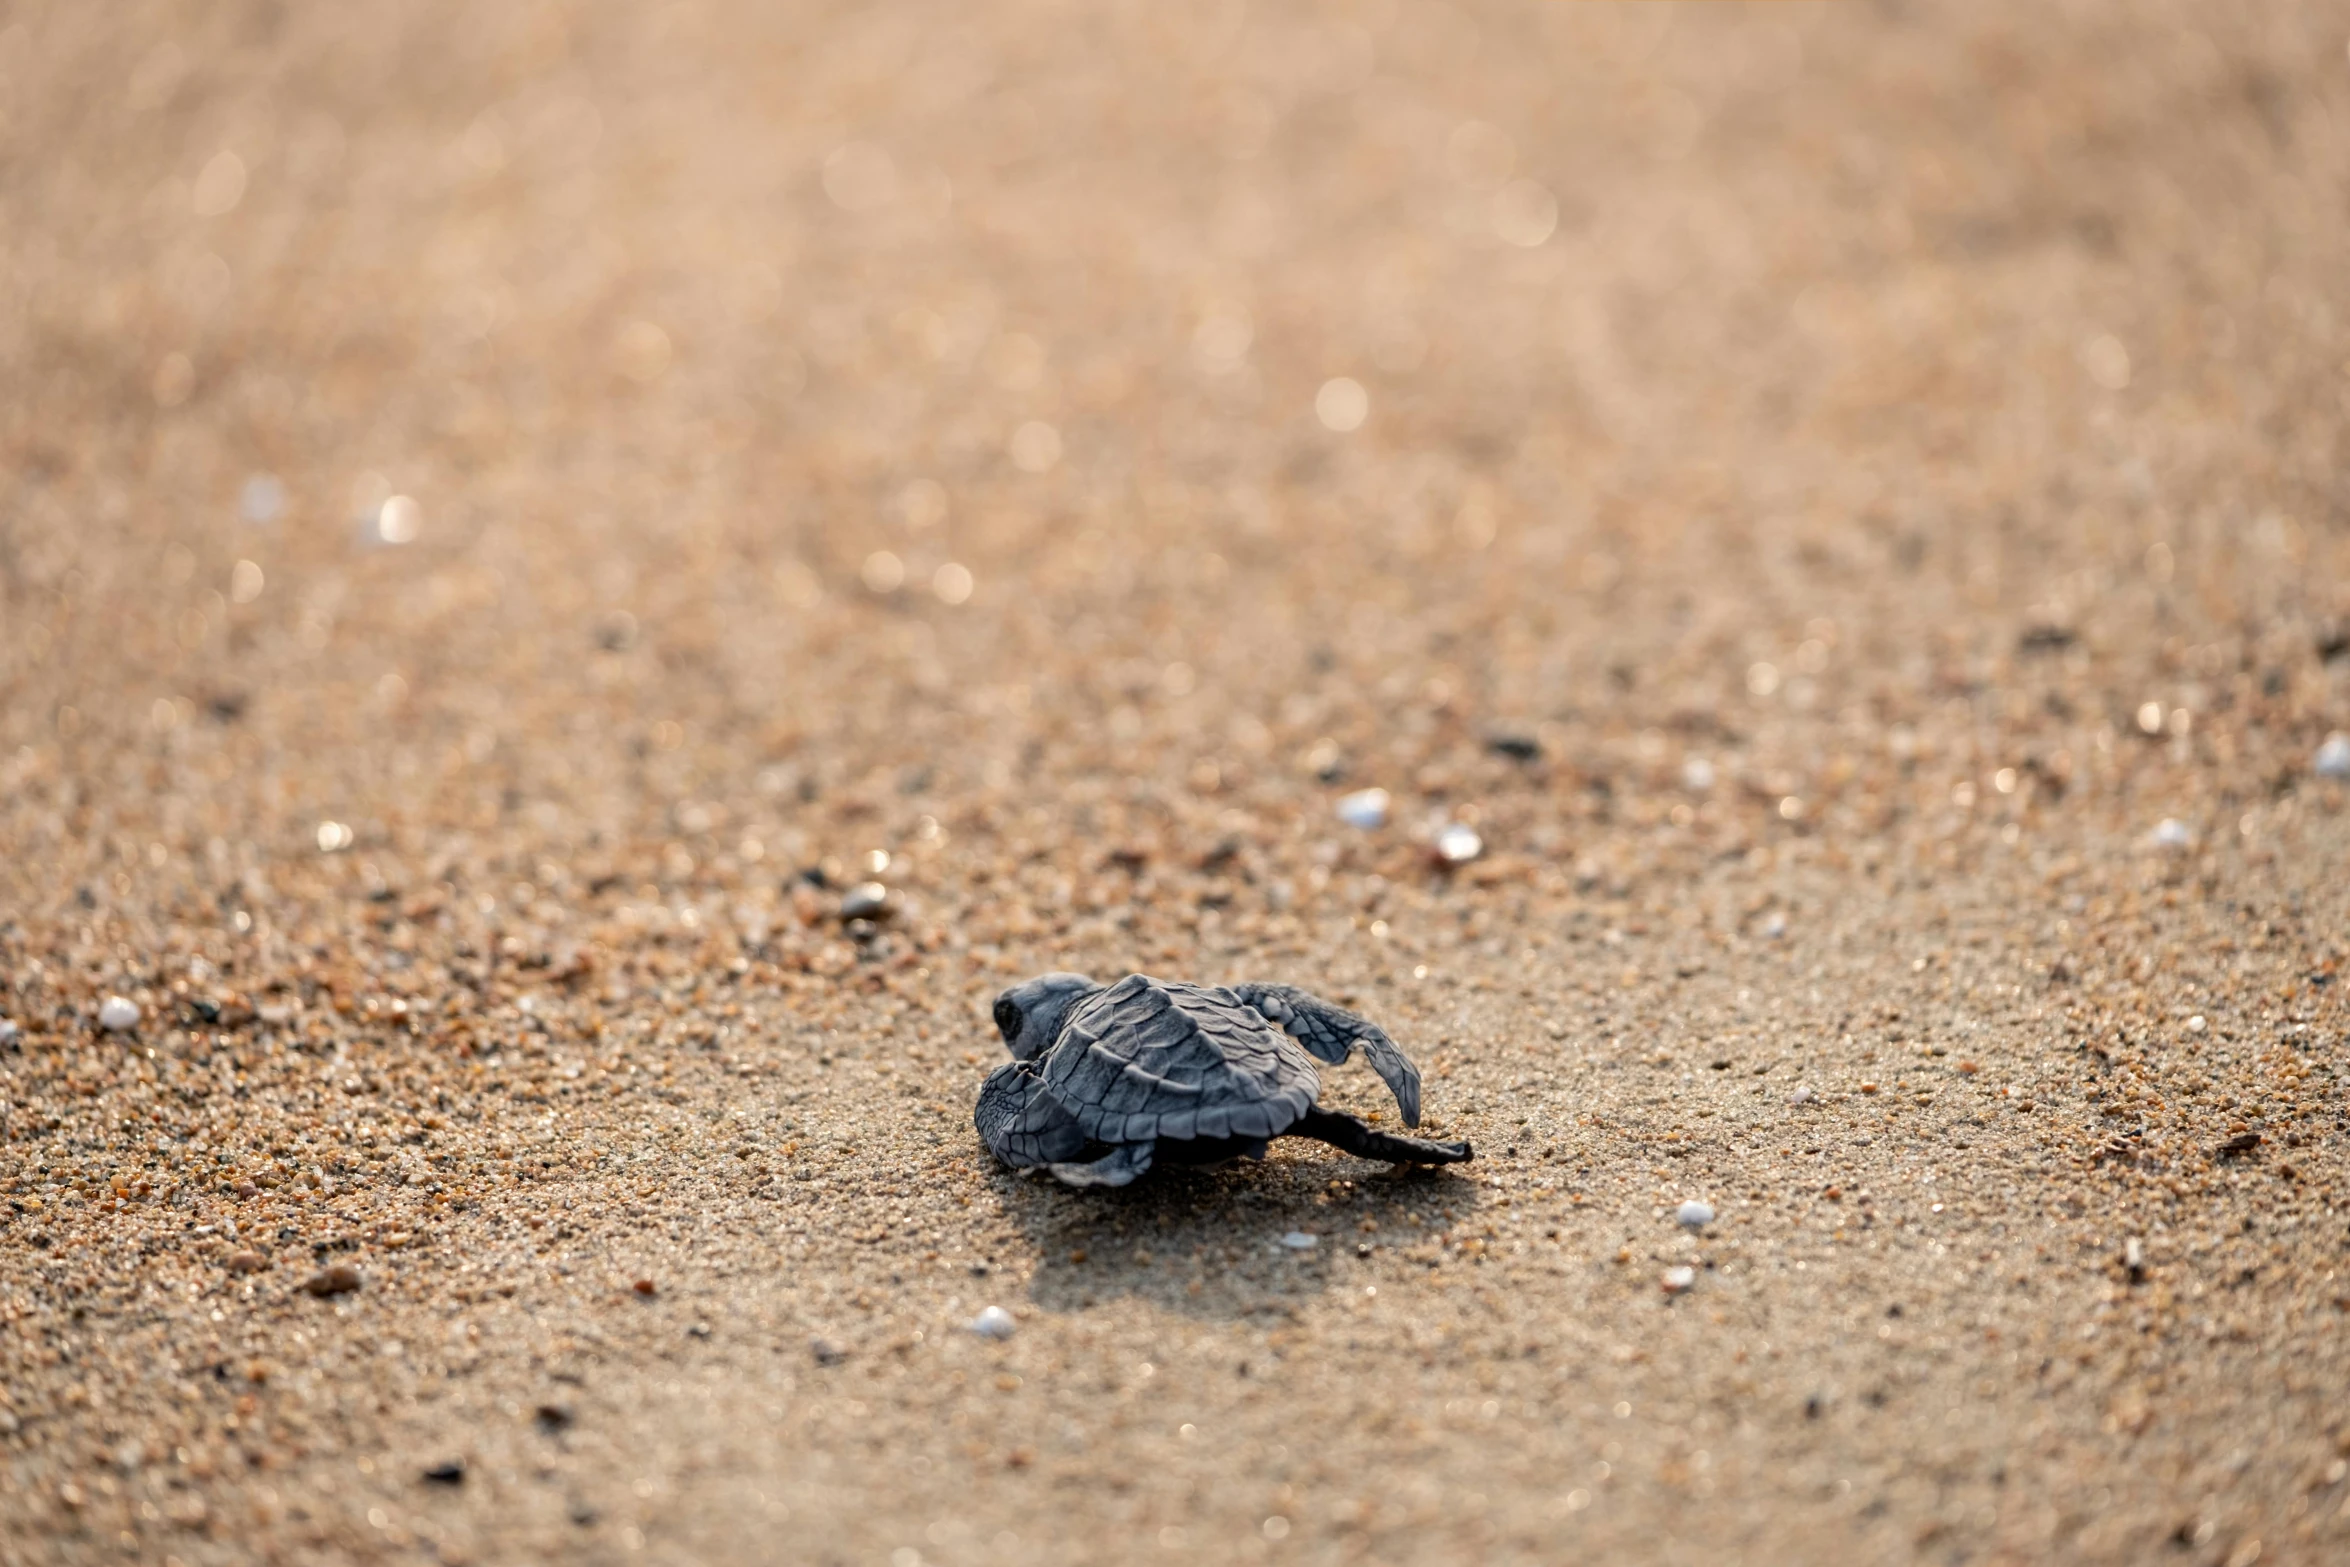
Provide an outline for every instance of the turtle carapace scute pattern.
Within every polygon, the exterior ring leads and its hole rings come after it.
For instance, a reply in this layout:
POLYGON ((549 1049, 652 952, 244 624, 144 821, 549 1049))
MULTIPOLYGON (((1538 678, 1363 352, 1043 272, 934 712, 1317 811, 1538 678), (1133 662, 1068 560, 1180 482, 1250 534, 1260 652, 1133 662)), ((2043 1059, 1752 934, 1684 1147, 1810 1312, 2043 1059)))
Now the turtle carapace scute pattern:
POLYGON ((1028 980, 997 997, 993 1018, 1013 1059, 988 1075, 974 1115, 982 1139, 1003 1163, 1021 1169, 1042 1167, 1071 1186, 1123 1186, 1157 1165, 1200 1165, 1262 1155, 1270 1138, 1311 1136, 1360 1157, 1402 1164, 1448 1164, 1472 1158, 1469 1144, 1393 1136, 1348 1115, 1316 1108, 1320 1085, 1314 1062, 1341 1064, 1358 1049, 1393 1091, 1407 1127, 1420 1121, 1420 1076, 1412 1062, 1377 1025, 1296 987, 1262 984, 1214 987, 1133 974, 1105 987, 1079 974, 1055 973, 1028 980))

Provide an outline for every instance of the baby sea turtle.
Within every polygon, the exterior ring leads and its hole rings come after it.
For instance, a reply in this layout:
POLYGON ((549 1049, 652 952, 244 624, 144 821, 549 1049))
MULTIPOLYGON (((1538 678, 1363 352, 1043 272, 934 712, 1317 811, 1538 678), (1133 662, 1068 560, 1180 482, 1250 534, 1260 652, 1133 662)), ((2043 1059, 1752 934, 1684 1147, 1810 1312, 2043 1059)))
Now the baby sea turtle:
POLYGON ((1320 1085, 1310 1057, 1338 1065, 1358 1047, 1394 1093, 1407 1126, 1419 1124, 1420 1072, 1385 1033, 1367 1020, 1295 987, 1265 984, 1210 987, 1134 974, 1105 987, 1082 975, 1053 972, 1002 992, 993 1017, 1013 1058, 985 1079, 974 1116, 981 1136, 998 1158, 1014 1168, 1044 1167, 1068 1186, 1124 1186, 1157 1164, 1204 1165, 1263 1155, 1269 1138, 1309 1136, 1357 1156, 1401 1164, 1446 1164, 1470 1160, 1471 1146, 1389 1135, 1347 1114, 1314 1108, 1320 1085))

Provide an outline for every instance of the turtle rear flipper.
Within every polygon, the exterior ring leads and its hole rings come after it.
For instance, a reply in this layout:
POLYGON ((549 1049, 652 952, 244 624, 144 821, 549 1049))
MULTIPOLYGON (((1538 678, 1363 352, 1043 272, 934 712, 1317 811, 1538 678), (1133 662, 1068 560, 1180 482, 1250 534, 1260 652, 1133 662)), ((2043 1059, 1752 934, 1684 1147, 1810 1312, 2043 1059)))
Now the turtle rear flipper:
POLYGON ((997 1067, 984 1082, 975 1111, 975 1122, 985 1144, 1003 1163, 1014 1168, 1029 1168, 1071 1158, 1083 1150, 1089 1140, 1067 1109, 1049 1093, 1035 1069, 1028 1061, 1014 1060, 997 1067))
POLYGON ((1358 1047, 1368 1062, 1393 1092, 1407 1127, 1419 1124, 1421 1083, 1418 1068, 1382 1029, 1372 1022, 1298 987, 1260 983, 1245 983, 1231 987, 1232 993, 1299 1042, 1309 1054, 1331 1064, 1343 1064, 1358 1047))
POLYGON ((1050 1173, 1063 1184, 1074 1187, 1120 1187, 1130 1183, 1150 1169, 1155 1145, 1152 1141, 1117 1145, 1106 1155, 1089 1163, 1056 1162, 1049 1165, 1050 1173))
POLYGON ((1350 1115, 1314 1108, 1290 1127, 1285 1135, 1309 1137, 1324 1142, 1354 1156, 1397 1164, 1447 1164, 1467 1162, 1473 1158, 1472 1146, 1467 1141, 1445 1142, 1398 1136, 1379 1131, 1350 1115))

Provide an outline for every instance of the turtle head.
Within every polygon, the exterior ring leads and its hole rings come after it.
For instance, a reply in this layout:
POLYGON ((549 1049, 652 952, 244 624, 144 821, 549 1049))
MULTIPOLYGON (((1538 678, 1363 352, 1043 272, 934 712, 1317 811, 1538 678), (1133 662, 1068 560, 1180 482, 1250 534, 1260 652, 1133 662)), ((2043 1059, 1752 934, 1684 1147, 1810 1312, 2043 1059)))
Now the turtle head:
POLYGON ((1072 1005, 1095 985, 1089 977, 1071 973, 1053 973, 1033 978, 1002 992, 994 1002, 993 1019, 1011 1055, 1018 1060, 1034 1060, 1056 1039, 1072 1005))

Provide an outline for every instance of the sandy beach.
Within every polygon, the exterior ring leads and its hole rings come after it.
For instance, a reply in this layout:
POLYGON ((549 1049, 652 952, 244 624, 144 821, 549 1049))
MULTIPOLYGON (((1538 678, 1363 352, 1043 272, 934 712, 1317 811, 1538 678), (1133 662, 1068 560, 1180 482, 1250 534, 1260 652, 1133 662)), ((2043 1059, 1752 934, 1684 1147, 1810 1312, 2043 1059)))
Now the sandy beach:
MULTIPOLYGON (((1130 1563, 2317 1564, 2350 1560, 2350 738, 2350 54, 2341 5, 800 4, 33 3, 0 9, 0 1565, 378 1562, 1093 1567, 1130 1563), (1428 1135, 1473 1140, 1472 1164, 1403 1172, 1311 1144, 1087 1194, 1000 1168, 971 1125, 1000 988, 1045 970, 1301 984, 1380 1021, 1424 1069, 1428 1135)), ((1361 1063, 1323 1072, 1325 1105, 1395 1115, 1361 1063)))

